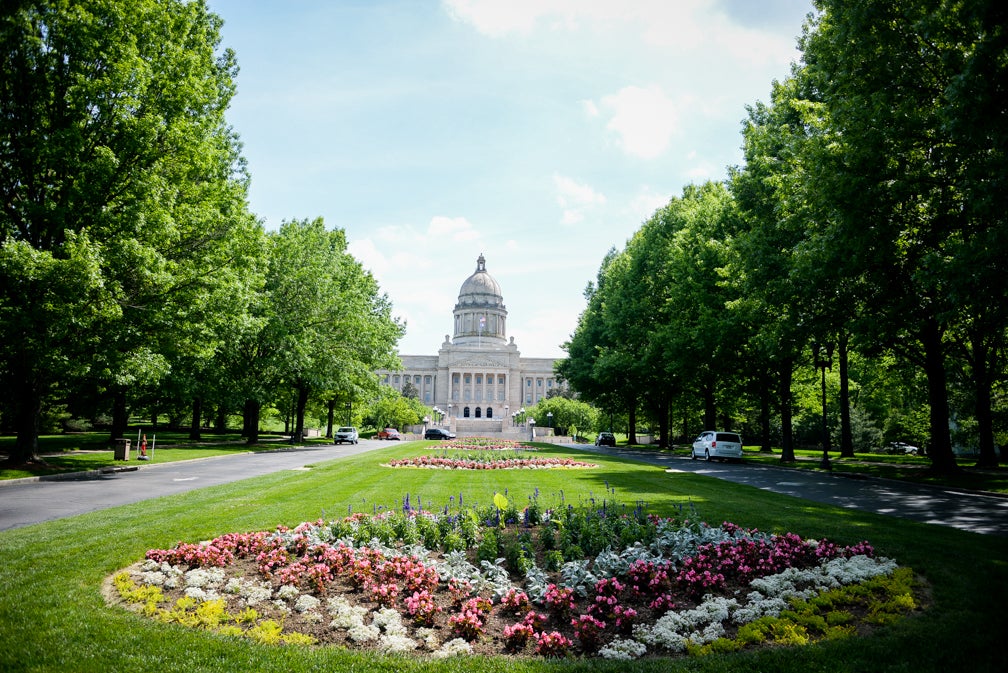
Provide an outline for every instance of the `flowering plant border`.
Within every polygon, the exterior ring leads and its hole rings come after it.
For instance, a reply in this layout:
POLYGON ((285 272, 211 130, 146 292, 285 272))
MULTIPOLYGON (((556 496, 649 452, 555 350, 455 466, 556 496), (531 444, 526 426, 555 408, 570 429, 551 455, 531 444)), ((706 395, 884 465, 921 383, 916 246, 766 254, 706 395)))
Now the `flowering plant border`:
MULTIPOLYGON (((306 522, 292 529, 224 535, 206 542, 147 551, 145 561, 114 577, 119 599, 152 618, 265 641, 303 644, 337 642, 389 652, 424 651, 435 657, 478 651, 558 657, 577 655, 619 659, 740 649, 768 643, 792 645, 853 635, 858 611, 871 623, 885 623, 918 609, 913 572, 879 556, 868 542, 844 546, 824 540, 804 540, 793 534, 766 534, 727 522, 717 527, 642 514, 609 515, 628 526, 643 525, 650 531, 644 539, 618 549, 610 547, 592 558, 569 561, 550 574, 539 567, 534 549, 525 554, 523 578, 504 567, 505 558, 478 560, 473 549, 449 551, 372 539, 364 544, 345 534, 350 528, 395 520, 432 522, 437 526, 479 518, 466 512, 436 514, 411 510, 397 514, 351 515, 341 520, 306 522), (810 614, 825 605, 830 613, 814 619, 810 614), (843 609, 861 600, 861 608, 843 609)), ((566 509, 567 526, 598 515, 566 509)), ((481 529, 481 538, 494 535, 494 529, 481 529)), ((547 528, 551 519, 545 516, 538 526, 547 528)))

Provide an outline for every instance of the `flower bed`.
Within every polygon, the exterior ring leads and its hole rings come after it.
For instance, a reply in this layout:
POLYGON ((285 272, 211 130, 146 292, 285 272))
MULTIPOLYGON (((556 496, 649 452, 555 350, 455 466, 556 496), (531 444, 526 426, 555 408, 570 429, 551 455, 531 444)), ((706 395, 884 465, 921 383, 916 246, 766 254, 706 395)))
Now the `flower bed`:
POLYGON ((867 542, 849 546, 743 529, 729 522, 716 527, 648 515, 640 508, 564 508, 544 511, 533 497, 518 517, 494 507, 436 514, 407 506, 375 515, 355 514, 339 520, 304 523, 293 529, 225 535, 210 541, 148 551, 146 559, 113 577, 111 595, 149 617, 268 643, 320 643, 398 652, 415 651, 438 657, 467 653, 501 653, 551 657, 579 656, 630 659, 648 655, 700 654, 773 644, 798 645, 826 638, 850 637, 919 609, 913 572, 877 555, 867 542))
POLYGON ((444 456, 427 455, 410 458, 390 460, 386 465, 390 467, 407 467, 431 469, 475 470, 524 469, 582 469, 595 468, 596 464, 575 460, 570 458, 522 457, 498 457, 490 454, 485 456, 448 457, 444 456))
POLYGON ((462 437, 450 441, 441 443, 440 447, 446 449, 477 450, 509 450, 534 451, 538 450, 537 448, 518 441, 484 437, 462 437))

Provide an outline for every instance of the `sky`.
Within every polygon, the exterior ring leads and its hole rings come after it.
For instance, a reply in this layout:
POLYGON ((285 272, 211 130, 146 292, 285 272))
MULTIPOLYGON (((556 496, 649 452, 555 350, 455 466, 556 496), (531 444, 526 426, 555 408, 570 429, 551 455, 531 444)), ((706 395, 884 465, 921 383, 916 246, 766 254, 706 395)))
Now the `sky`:
POLYGON ((787 77, 799 54, 796 43, 813 0, 208 0, 209 8, 223 19, 222 46, 235 50, 240 70, 227 120, 241 139, 251 178, 250 208, 273 231, 285 220, 323 217, 327 227, 346 230, 350 253, 372 272, 407 330, 398 347, 402 354, 433 355, 453 328, 452 312, 461 286, 484 254, 487 271, 499 282, 508 312, 508 331, 524 357, 561 357, 586 303, 584 293, 610 248, 621 249, 644 221, 688 184, 726 178, 729 167, 741 164, 741 130, 747 106, 769 98, 772 82, 787 77))

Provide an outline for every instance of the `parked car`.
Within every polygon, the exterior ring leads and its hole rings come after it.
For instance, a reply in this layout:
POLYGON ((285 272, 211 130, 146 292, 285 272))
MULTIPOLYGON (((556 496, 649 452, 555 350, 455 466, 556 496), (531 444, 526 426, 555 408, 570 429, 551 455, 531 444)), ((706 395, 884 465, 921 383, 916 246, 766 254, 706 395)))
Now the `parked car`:
POLYGON ((595 444, 597 446, 607 446, 616 447, 616 441, 613 433, 604 431, 599 433, 596 439, 595 444))
POLYGON ((376 436, 376 439, 381 440, 402 440, 401 436, 397 429, 393 428, 385 428, 379 431, 376 436))
POLYGON ((424 438, 430 440, 448 440, 455 439, 456 435, 442 428, 433 427, 435 428, 428 428, 425 432, 424 438))
POLYGON ((918 455, 921 453, 918 447, 901 441, 897 441, 889 444, 887 453, 899 455, 918 455))
POLYGON ((355 427, 348 426, 344 427, 339 427, 334 434, 334 444, 350 443, 357 444, 359 439, 359 435, 357 430, 355 427))
POLYGON ((692 444, 691 456, 694 460, 701 456, 708 461, 715 458, 740 460, 743 455, 741 438, 737 433, 712 431, 703 431, 692 444))

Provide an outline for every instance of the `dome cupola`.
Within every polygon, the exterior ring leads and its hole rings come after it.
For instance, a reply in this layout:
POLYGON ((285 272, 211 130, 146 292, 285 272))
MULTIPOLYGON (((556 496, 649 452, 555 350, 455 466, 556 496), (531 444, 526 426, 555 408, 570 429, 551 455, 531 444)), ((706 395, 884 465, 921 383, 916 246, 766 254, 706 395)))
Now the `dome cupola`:
POLYGON ((507 312, 498 282, 486 271, 485 257, 481 254, 478 258, 475 272, 466 279, 461 287, 457 304, 454 310, 455 324, 453 343, 458 344, 479 343, 496 344, 504 344, 506 336, 506 320, 507 312))

